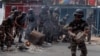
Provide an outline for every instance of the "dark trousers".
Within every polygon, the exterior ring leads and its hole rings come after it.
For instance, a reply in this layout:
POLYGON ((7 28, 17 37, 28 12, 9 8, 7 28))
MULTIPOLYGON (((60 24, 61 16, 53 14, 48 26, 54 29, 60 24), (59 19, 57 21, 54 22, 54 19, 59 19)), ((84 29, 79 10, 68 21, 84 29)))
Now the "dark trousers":
POLYGON ((14 42, 13 34, 12 27, 7 27, 9 28, 6 28, 5 32, 6 30, 5 34, 6 32, 5 43, 8 48, 11 47, 13 42, 14 42))
POLYGON ((2 51, 4 48, 5 41, 2 39, 0 39, 0 45, 2 51))
POLYGON ((5 39, 5 43, 7 47, 7 48, 11 47, 12 43, 13 38, 12 40, 11 37, 7 35, 7 37, 5 39))
POLYGON ((45 41, 49 43, 52 43, 53 39, 53 38, 50 32, 46 32, 45 35, 45 41))
POLYGON ((71 50, 72 56, 76 56, 77 45, 79 47, 81 51, 81 55, 79 56, 87 56, 87 50, 85 42, 77 43, 75 42, 77 41, 72 41, 71 44, 71 50))
POLYGON ((91 42, 91 33, 89 33, 87 37, 87 42, 91 42))
POLYGON ((42 32, 43 31, 43 27, 39 27, 39 32, 42 32))
POLYGON ((15 29, 14 39, 17 35, 19 38, 19 40, 17 41, 21 42, 22 40, 23 30, 24 32, 23 28, 17 27, 15 29))

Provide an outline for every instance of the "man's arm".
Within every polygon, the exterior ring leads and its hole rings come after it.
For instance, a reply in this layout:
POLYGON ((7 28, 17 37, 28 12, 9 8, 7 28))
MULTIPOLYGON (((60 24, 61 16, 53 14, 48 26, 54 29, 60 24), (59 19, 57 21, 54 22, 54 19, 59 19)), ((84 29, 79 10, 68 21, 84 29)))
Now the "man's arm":
POLYGON ((90 33, 90 28, 87 22, 85 22, 84 25, 84 34, 87 35, 88 35, 89 31, 90 33))
POLYGON ((17 21, 18 19, 20 19, 18 18, 22 16, 17 16, 19 17, 16 17, 15 21, 15 25, 18 25, 16 26, 21 27, 20 23, 19 25, 17 21))
POLYGON ((74 37, 77 35, 73 33, 74 32, 68 31, 69 34, 74 37))
POLYGON ((72 28, 73 24, 71 22, 68 27, 68 34, 74 37, 76 36, 76 34, 72 32, 72 30, 73 26, 72 28))

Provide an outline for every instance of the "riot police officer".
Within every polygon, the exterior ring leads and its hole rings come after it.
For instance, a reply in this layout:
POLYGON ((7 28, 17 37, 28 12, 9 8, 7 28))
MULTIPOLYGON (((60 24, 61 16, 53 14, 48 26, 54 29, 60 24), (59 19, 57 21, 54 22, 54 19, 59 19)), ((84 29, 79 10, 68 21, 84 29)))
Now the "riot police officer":
POLYGON ((15 19, 16 28, 17 32, 17 34, 19 38, 18 42, 21 43, 22 43, 22 35, 24 31, 25 24, 27 19, 26 14, 24 11, 23 13, 19 14, 20 15, 16 17, 18 18, 15 19))
MULTIPOLYGON (((41 18, 41 22, 43 26, 43 32, 45 35, 45 41, 44 39, 45 42, 50 44, 51 46, 52 40, 52 27, 51 29, 52 24, 50 19, 51 19, 49 15, 49 7, 46 5, 42 7, 40 18, 41 18)), ((47 45, 48 45, 48 44, 47 43, 47 45)))
POLYGON ((30 34, 35 28, 36 27, 36 23, 34 11, 31 7, 28 11, 27 16, 27 23, 26 34, 25 32, 26 36, 25 34, 25 39, 30 41, 30 42, 34 44, 33 42, 34 42, 32 38, 31 40, 32 36, 30 34))
MULTIPOLYGON (((81 56, 87 56, 87 50, 86 45, 84 40, 78 43, 77 44, 77 40, 75 40, 77 34, 82 31, 83 33, 83 31, 87 31, 88 30, 84 30, 88 27, 88 25, 86 21, 82 19, 84 17, 84 13, 82 9, 76 9, 75 13, 74 14, 75 19, 69 24, 69 28, 71 28, 67 31, 70 33, 71 37, 71 52, 72 56, 76 56, 76 51, 77 45, 80 49, 81 51, 81 56), (72 32, 72 36, 71 34, 72 32)), ((84 36, 84 38, 85 38, 85 37, 84 36)))
POLYGON ((46 6, 42 6, 41 9, 39 16, 40 20, 39 18, 39 30, 40 32, 44 31, 44 26, 43 25, 46 20, 48 17, 47 18, 48 12, 48 8, 49 10, 48 6, 44 5, 46 6))
POLYGON ((58 42, 59 36, 61 35, 60 32, 61 31, 59 19, 60 12, 58 7, 56 7, 53 12, 53 15, 52 20, 54 28, 53 33, 53 40, 56 42, 58 42))

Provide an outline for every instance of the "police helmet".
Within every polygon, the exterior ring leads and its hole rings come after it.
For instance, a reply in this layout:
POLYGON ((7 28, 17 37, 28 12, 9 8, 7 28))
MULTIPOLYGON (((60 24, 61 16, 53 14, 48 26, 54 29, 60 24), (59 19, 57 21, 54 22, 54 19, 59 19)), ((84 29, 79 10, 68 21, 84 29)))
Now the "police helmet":
POLYGON ((22 14, 26 15, 26 12, 22 12, 22 14))
POLYGON ((81 9, 76 9, 75 13, 74 11, 74 16, 78 16, 76 15, 83 17, 84 17, 84 11, 81 9))
POLYGON ((54 10, 54 8, 53 7, 49 7, 49 12, 52 14, 54 10))
POLYGON ((26 12, 22 12, 22 16, 26 16, 26 12))
POLYGON ((29 8, 28 11, 33 11, 33 9, 31 8, 29 8))
POLYGON ((53 7, 49 7, 49 10, 52 11, 53 11, 54 8, 53 7))
POLYGON ((54 13, 60 14, 59 13, 59 8, 58 7, 54 9, 54 13))
POLYGON ((46 11, 49 10, 49 7, 46 5, 41 7, 42 11, 46 11))
POLYGON ((29 9, 28 10, 28 14, 33 14, 34 12, 35 11, 31 8, 29 9))
POLYGON ((15 10, 14 13, 14 15, 19 16, 17 15, 21 14, 21 11, 19 10, 15 10))
POLYGON ((13 11, 17 10, 17 7, 16 6, 12 6, 11 9, 11 11, 13 11))

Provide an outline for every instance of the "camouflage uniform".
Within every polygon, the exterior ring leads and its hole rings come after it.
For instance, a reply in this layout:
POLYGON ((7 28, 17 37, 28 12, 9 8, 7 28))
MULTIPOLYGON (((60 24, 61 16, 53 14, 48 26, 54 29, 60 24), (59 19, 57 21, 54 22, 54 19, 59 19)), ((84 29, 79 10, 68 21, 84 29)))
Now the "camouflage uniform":
MULTIPOLYGON (((87 56, 87 50, 86 46, 85 41, 83 41, 79 43, 77 43, 77 42, 72 36, 71 38, 71 48, 72 56, 76 56, 76 52, 77 46, 80 48, 81 52, 81 56, 87 56)), ((81 19, 80 20, 74 20, 69 24, 69 28, 70 26, 72 28, 72 32, 76 34, 81 31, 85 31, 83 30, 89 25, 86 23, 87 22, 81 19)), ((84 14, 80 13, 80 11, 75 11, 77 12, 73 15, 76 16, 79 12, 79 14, 83 14, 80 16, 78 17, 82 18, 83 16, 83 15, 84 14)))
POLYGON ((5 32, 6 30, 5 35, 6 35, 5 39, 5 43, 8 49, 9 48, 10 48, 12 44, 13 38, 12 32, 11 25, 9 22, 9 19, 5 20, 4 20, 2 24, 4 27, 5 32))
POLYGON ((4 50, 5 38, 4 28, 1 24, 0 27, 0 45, 2 52, 4 50))

